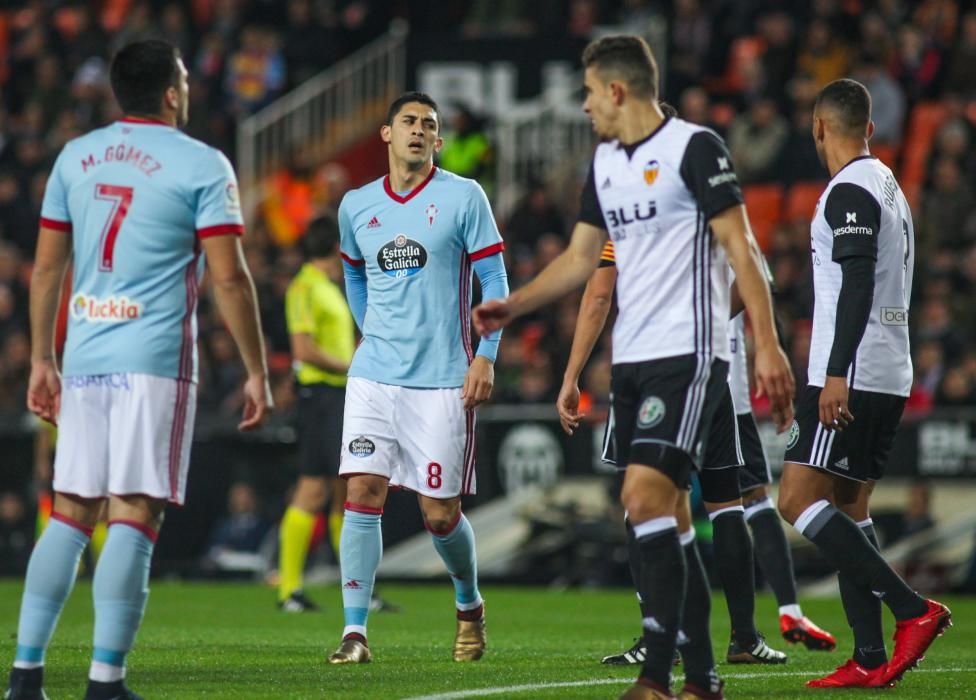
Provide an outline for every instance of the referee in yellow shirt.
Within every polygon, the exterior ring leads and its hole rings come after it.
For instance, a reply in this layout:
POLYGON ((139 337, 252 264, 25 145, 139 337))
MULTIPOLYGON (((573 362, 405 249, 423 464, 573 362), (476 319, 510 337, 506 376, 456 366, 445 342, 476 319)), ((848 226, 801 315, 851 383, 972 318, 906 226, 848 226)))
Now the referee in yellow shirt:
POLYGON ((304 240, 307 261, 288 287, 286 294, 286 316, 297 383, 297 414, 299 446, 299 478, 293 497, 280 525, 279 584, 278 606, 286 612, 316 611, 319 607, 302 593, 303 572, 317 514, 324 506, 331 492, 328 528, 334 551, 338 554, 347 484, 338 475, 346 376, 355 349, 354 321, 339 283, 343 276, 339 248, 338 222, 332 216, 321 216, 309 224, 304 240))

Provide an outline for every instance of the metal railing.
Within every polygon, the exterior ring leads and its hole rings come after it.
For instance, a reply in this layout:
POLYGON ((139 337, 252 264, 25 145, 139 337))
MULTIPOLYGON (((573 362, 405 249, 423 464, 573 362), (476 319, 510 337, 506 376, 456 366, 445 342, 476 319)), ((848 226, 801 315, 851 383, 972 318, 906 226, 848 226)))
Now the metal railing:
POLYGON ((393 25, 388 33, 302 84, 239 123, 237 141, 238 174, 246 219, 250 217, 262 197, 262 187, 268 176, 283 164, 291 151, 298 148, 315 160, 323 161, 370 132, 384 119, 389 103, 404 90, 406 82, 406 49, 407 31, 405 26, 393 25))
POLYGON ((534 180, 553 183, 570 173, 593 150, 594 138, 589 118, 582 112, 574 89, 568 85, 553 90, 509 113, 499 115, 495 133, 497 147, 496 214, 503 219, 509 215, 528 184, 534 180))

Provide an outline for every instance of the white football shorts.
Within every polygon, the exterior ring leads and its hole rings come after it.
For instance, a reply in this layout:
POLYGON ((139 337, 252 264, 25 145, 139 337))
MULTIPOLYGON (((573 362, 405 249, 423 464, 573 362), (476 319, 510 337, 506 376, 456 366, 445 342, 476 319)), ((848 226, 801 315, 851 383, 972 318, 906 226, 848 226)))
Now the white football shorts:
POLYGON ((443 499, 472 494, 476 492, 475 463, 475 411, 463 409, 462 388, 418 389, 384 384, 358 377, 350 377, 346 388, 341 459, 339 474, 345 477, 361 474, 379 475, 389 479, 390 487, 408 489, 429 497, 443 499))
POLYGON ((197 385, 188 381, 137 373, 117 373, 105 375, 63 377, 58 437, 54 469, 54 491, 88 498, 139 494, 183 505, 196 409, 197 385))

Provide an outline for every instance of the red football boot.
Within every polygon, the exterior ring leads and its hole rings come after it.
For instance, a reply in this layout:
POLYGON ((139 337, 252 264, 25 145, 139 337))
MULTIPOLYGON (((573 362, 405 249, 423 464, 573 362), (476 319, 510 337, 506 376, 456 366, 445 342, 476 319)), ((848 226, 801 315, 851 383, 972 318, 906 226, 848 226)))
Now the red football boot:
POLYGON ((809 650, 833 651, 836 647, 836 641, 833 635, 817 626, 808 617, 797 618, 784 614, 780 618, 780 627, 783 638, 789 643, 802 643, 809 650))
POLYGON ((811 680, 806 683, 806 687, 815 688, 880 688, 892 686, 891 682, 886 681, 887 663, 875 669, 866 669, 851 658, 843 665, 839 667, 832 673, 822 678, 811 680))
POLYGON ((932 600, 926 600, 927 612, 919 617, 897 622, 894 638, 895 644, 891 659, 887 665, 888 669, 886 678, 892 685, 900 680, 906 672, 916 667, 922 660, 926 651, 936 638, 942 635, 947 627, 951 626, 951 611, 944 605, 932 600))

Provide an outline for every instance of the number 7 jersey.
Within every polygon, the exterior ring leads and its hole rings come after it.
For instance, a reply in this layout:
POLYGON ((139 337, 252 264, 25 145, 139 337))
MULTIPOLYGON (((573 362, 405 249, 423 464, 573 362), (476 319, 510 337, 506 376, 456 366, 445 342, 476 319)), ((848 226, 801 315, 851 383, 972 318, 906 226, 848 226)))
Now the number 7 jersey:
POLYGON ((211 235, 242 235, 243 227, 236 180, 230 163, 220 152, 162 123, 139 119, 126 118, 67 143, 60 153, 48 180, 41 215, 41 225, 72 236, 74 267, 63 368, 65 377, 130 372, 197 381, 196 316, 198 285, 205 266, 199 240, 211 235))

